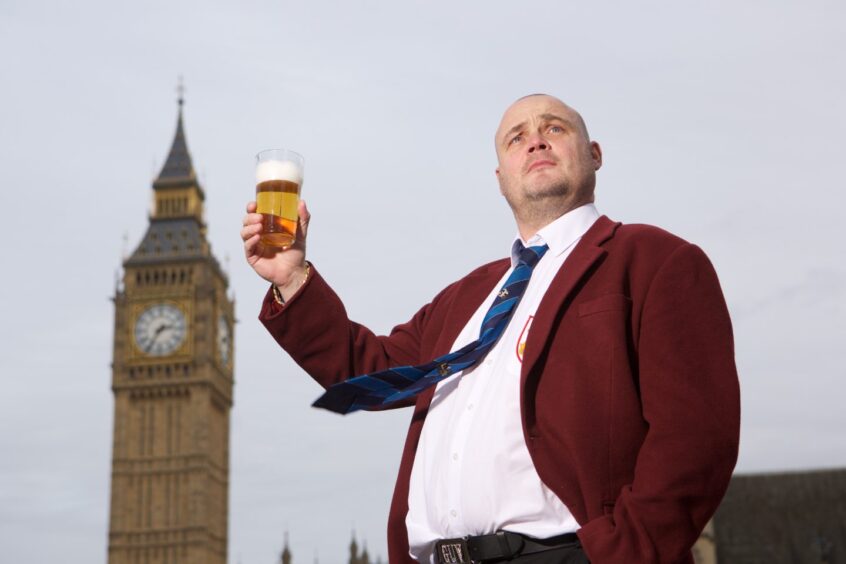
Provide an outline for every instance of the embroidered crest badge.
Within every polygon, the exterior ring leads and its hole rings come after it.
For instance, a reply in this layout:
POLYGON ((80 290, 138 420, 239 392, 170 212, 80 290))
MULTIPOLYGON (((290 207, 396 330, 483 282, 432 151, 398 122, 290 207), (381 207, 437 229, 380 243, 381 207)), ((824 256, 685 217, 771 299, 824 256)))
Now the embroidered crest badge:
POLYGON ((522 364, 527 338, 528 338, 529 330, 533 320, 534 316, 529 316, 522 330, 518 339, 516 349, 516 354, 518 359, 522 364))

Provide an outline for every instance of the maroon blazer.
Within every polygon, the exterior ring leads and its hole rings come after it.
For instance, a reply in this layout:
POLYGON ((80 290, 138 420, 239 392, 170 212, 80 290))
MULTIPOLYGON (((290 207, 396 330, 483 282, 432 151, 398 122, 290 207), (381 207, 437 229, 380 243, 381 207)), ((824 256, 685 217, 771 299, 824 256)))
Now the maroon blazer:
MULTIPOLYGON (((640 225, 622 225, 602 216, 581 239, 552 282, 539 307, 526 344, 521 375, 522 421, 525 441, 541 480, 565 503, 581 526, 578 535, 593 564, 692 563, 690 549, 722 498, 736 461, 739 435, 739 393, 730 320, 715 271, 702 250, 658 228, 640 225)), ((422 363, 448 352, 464 325, 511 265, 507 258, 481 267, 442 291, 407 322, 394 328, 389 336, 378 336, 348 319, 343 304, 314 268, 308 281, 284 307, 277 306, 269 292, 259 317, 283 349, 323 386, 391 366, 422 363)), ((433 391, 432 387, 417 398, 400 466, 388 524, 389 561, 394 564, 411 562, 405 523, 410 472, 433 391)))

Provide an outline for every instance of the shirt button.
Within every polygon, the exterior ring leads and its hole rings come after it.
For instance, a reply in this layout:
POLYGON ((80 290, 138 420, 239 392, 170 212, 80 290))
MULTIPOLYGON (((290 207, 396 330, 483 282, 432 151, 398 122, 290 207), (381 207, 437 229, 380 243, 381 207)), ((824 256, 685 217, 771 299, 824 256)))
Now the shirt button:
POLYGON ((469 403, 467 406, 468 411, 469 410, 472 410, 474 406, 474 404, 473 403, 469 403))
POLYGON ((456 517, 457 515, 457 511, 453 509, 453 510, 450 511, 450 515, 453 517, 456 517))
POLYGON ((458 453, 453 453, 452 458, 455 461, 459 460, 458 459, 458 453))
POLYGON ((494 361, 490 358, 488 358, 485 360, 485 364, 488 366, 490 366, 493 362, 494 361))

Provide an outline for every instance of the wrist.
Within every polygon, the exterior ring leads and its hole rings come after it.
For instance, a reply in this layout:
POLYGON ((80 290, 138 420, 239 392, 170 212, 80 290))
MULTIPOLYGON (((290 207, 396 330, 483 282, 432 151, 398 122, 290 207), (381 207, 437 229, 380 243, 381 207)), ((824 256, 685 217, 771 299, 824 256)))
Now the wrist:
POLYGON ((281 305, 288 301, 305 283, 310 275, 311 265, 307 261, 301 266, 295 268, 285 283, 281 285, 274 283, 272 285, 272 289, 275 300, 281 305))

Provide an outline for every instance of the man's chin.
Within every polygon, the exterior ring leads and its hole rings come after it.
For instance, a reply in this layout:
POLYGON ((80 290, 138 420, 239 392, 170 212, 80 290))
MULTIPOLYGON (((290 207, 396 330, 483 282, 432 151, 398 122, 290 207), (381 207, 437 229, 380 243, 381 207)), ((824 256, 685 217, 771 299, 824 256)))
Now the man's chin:
POLYGON ((565 196, 569 193, 569 189, 566 184, 558 183, 546 183, 532 186, 528 186, 524 189, 524 193, 527 200, 534 201, 540 201, 551 198, 560 198, 565 196))

